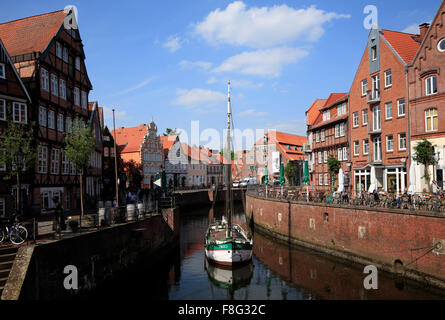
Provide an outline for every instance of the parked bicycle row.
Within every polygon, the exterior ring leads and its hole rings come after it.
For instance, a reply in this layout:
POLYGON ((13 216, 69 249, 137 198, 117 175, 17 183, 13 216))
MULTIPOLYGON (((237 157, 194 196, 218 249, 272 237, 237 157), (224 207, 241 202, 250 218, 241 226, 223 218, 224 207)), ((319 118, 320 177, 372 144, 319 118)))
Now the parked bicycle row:
POLYGON ((282 188, 258 186, 247 189, 248 194, 261 197, 268 198, 282 199, 292 201, 304 201, 318 203, 337 204, 355 206, 360 206, 378 208, 384 208, 410 210, 431 211, 436 212, 445 213, 445 197, 443 192, 439 192, 438 194, 424 193, 409 194, 406 192, 402 194, 398 194, 393 192, 384 192, 384 191, 369 193, 364 191, 360 193, 353 194, 345 192, 338 193, 334 192, 308 191, 301 189, 282 188))

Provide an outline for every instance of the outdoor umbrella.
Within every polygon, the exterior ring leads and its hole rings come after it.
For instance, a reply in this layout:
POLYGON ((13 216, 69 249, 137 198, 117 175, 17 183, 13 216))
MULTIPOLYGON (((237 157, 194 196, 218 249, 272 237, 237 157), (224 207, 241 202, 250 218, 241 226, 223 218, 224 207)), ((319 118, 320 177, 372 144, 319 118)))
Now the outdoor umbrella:
POLYGON ((265 169, 264 184, 267 185, 268 185, 268 175, 267 168, 267 164, 265 165, 265 169))
POLYGON ((284 169, 284 165, 285 164, 281 163, 280 168, 280 179, 279 181, 281 186, 283 186, 285 184, 284 169))
POLYGON ((338 193, 340 193, 344 191, 344 173, 342 169, 342 168, 339 169, 338 178, 338 182, 339 186, 337 192, 338 193))
POLYGON ((305 161, 304 164, 304 181, 303 179, 304 184, 308 186, 310 181, 309 178, 309 174, 308 161, 305 161))
POLYGON ((377 182, 375 168, 373 165, 371 168, 371 183, 368 191, 369 193, 373 193, 377 188, 377 182))

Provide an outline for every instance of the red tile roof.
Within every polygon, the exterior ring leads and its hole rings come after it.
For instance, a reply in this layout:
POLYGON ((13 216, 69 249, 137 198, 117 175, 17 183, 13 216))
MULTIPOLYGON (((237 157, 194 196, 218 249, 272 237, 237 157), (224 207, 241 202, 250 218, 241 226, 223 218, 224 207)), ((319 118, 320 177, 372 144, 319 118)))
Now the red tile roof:
POLYGON ((317 118, 319 114, 319 110, 326 104, 327 99, 316 99, 314 103, 311 106, 306 112, 307 125, 312 125, 315 121, 317 118))
POLYGON ((63 10, 57 11, 29 17, 0 24, 0 37, 3 41, 10 55, 13 56, 26 53, 34 52, 43 52, 46 47, 62 25, 66 14, 63 10))
POLYGON ((336 104, 347 100, 348 96, 348 93, 331 93, 327 100, 325 104, 319 111, 327 109, 335 105, 336 104))
POLYGON ((412 34, 394 31, 388 30, 382 30, 383 37, 389 42, 391 46, 399 55, 404 62, 407 63, 411 62, 415 56, 420 45, 419 39, 419 35, 412 34))
MULTIPOLYGON (((301 148, 304 144, 308 142, 307 137, 290 134, 276 131, 271 131, 265 134, 269 140, 269 144, 275 143, 277 145, 277 149, 289 160, 293 161, 294 160, 299 160, 303 159, 304 154, 301 148), (287 147, 288 145, 292 147, 298 146, 301 149, 297 150, 289 150, 287 147)), ((263 138, 259 139, 255 145, 263 145, 263 138)))
POLYGON ((113 137, 118 145, 123 146, 122 153, 140 152, 141 145, 143 141, 146 134, 148 134, 148 125, 143 124, 137 127, 125 128, 118 128, 116 131, 116 135, 114 130, 110 131, 113 137))
POLYGON ((168 155, 169 150, 171 149, 175 142, 178 136, 176 135, 172 135, 170 136, 161 136, 160 139, 163 145, 164 153, 168 155))

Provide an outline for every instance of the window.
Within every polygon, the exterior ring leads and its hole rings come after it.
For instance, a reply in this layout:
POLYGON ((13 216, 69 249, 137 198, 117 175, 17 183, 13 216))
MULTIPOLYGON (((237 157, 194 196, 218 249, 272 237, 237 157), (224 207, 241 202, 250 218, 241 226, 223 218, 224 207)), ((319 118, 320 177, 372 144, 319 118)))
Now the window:
POLYGON ((361 83, 362 96, 365 96, 367 93, 367 80, 362 80, 361 83))
POLYGON ((55 206, 55 198, 60 204, 61 198, 61 192, 59 191, 47 191, 42 193, 42 208, 45 209, 53 209, 55 206))
POLYGON ((81 91, 81 107, 85 109, 87 108, 87 93, 83 91, 81 91))
POLYGON ((366 109, 362 111, 362 119, 363 125, 367 125, 368 123, 368 110, 366 109))
POLYGON ((445 38, 441 39, 438 43, 438 50, 441 52, 445 52, 445 38))
POLYGON ((343 161, 343 153, 342 148, 338 148, 337 153, 338 151, 338 161, 343 161))
POLYGON ((343 103, 337 107, 337 116, 341 116, 346 114, 346 103, 343 103))
POLYGON ((6 101, 2 99, 0 99, 0 120, 6 120, 6 101))
POLYGON ((404 116, 406 112, 405 104, 405 100, 404 98, 397 100, 398 108, 398 115, 399 117, 404 116))
POLYGON ((359 119, 358 112, 354 112, 353 115, 353 127, 358 127, 359 125, 359 119))
POLYGON ((323 121, 329 121, 330 119, 330 110, 326 110, 328 111, 324 111, 323 114, 323 121))
POLYGON ((78 106, 80 105, 80 97, 79 88, 75 87, 74 88, 74 104, 78 106))
POLYGON ((325 140, 325 129, 322 129, 321 132, 321 141, 324 142, 325 140))
POLYGON ((373 100, 381 98, 380 97, 380 91, 379 93, 380 85, 380 77, 378 73, 377 75, 373 76, 372 79, 372 98, 373 100))
POLYGON ((319 174, 319 185, 322 186, 323 184, 323 174, 319 174))
POLYGON ((61 160, 62 166, 62 174, 64 175, 68 175, 70 171, 70 165, 68 160, 67 159, 66 154, 63 150, 61 153, 62 162, 61 160))
POLYGON ((47 147, 42 145, 40 145, 38 149, 38 173, 47 173, 47 147))
POLYGON ((47 70, 42 68, 41 75, 41 84, 42 90, 47 91, 49 91, 49 74, 47 70))
POLYGON ((108 147, 104 147, 104 157, 109 157, 109 148, 108 147))
POLYGON ((345 123, 341 123, 339 126, 340 130, 339 135, 340 133, 340 137, 346 136, 345 135, 345 123))
POLYGON ((321 164, 322 162, 322 153, 320 152, 318 152, 318 163, 321 164))
POLYGON ((326 172, 324 175, 324 183, 327 187, 328 184, 329 186, 328 175, 326 172))
POLYGON ((62 47, 61 43, 57 42, 56 43, 56 56, 62 59, 63 55, 62 57, 62 47))
POLYGON ((47 112, 45 107, 40 106, 39 111, 39 125, 47 127, 47 112))
POLYGON ((335 128, 335 138, 338 138, 339 136, 339 132, 340 130, 339 125, 336 125, 335 128))
POLYGON ((363 142, 363 153, 364 155, 368 155, 369 153, 369 141, 368 139, 364 139, 363 142))
POLYGON ((392 86, 392 74, 391 70, 387 70, 386 72, 385 70, 385 88, 388 87, 392 86))
POLYGON ((80 67, 81 69, 80 64, 81 66, 80 61, 80 57, 77 56, 75 60, 75 68, 80 71, 80 67))
POLYGON ((379 162, 382 161, 382 156, 381 141, 381 137, 378 137, 373 139, 374 155, 374 160, 375 162, 379 162))
POLYGON ((71 117, 66 117, 65 120, 65 131, 68 133, 72 132, 71 131, 72 122, 71 117))
POLYGON ((433 76, 426 78, 425 83, 426 81, 426 95, 430 95, 438 93, 437 92, 437 78, 436 76, 433 76))
POLYGON ((359 154, 359 150, 360 152, 359 147, 360 149, 359 142, 360 141, 354 141, 354 156, 358 156, 359 154))
POLYGON ((385 104, 385 118, 386 120, 391 119, 392 119, 392 102, 390 102, 385 104))
POLYGON ((402 133, 400 134, 399 135, 399 150, 406 150, 406 133, 402 133))
POLYGON ((317 131, 315 135, 316 139, 316 142, 319 142, 320 140, 319 132, 317 131))
POLYGON ((64 130, 64 118, 63 114, 58 114, 57 119, 57 129, 59 132, 63 132, 64 130))
POLYGON ((48 128, 53 129, 55 129, 55 112, 52 110, 48 110, 48 128))
POLYGON ((5 64, 1 63, 0 64, 0 78, 5 79, 6 77, 6 75, 5 64))
POLYGON ((59 154, 60 150, 58 149, 52 149, 51 152, 51 174, 59 174, 59 154))
POLYGON ((386 151, 388 152, 392 152, 393 150, 393 135, 389 135, 387 136, 386 137, 386 151))
POLYGON ((433 108, 426 111, 425 112, 425 131, 428 132, 433 131, 437 131, 438 129, 438 113, 437 109, 433 108))
POLYGON ((373 130, 376 131, 381 130, 381 125, 380 110, 380 106, 377 106, 373 107, 373 130))
POLYGON ((63 61, 68 62, 68 49, 69 48, 65 47, 63 49, 63 61))
POLYGON ((60 98, 61 98, 65 100, 66 100, 66 84, 65 80, 61 79, 59 79, 59 88, 60 98))
POLYGON ((51 75, 51 92, 54 96, 58 96, 58 79, 56 75, 52 74, 51 75))
POLYGON ((371 53, 372 61, 378 60, 377 59, 377 47, 375 46, 374 45, 371 49, 371 53))
POLYGON ((327 151, 324 151, 323 153, 324 163, 327 163, 328 155, 327 151))
POLYGON ((14 122, 19 123, 26 124, 27 122, 27 108, 26 104, 15 102, 13 104, 13 118, 14 122))
POLYGON ((343 161, 348 161, 348 151, 347 147, 343 147, 343 161))

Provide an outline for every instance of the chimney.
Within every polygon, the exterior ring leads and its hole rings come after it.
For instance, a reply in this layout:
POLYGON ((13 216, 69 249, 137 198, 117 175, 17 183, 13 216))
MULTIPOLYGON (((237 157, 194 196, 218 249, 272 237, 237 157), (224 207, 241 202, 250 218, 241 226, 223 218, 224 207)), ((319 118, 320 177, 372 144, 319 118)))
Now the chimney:
POLYGON ((420 36, 419 38, 420 42, 422 42, 430 26, 430 24, 428 23, 424 23, 420 25, 419 24, 420 36))

